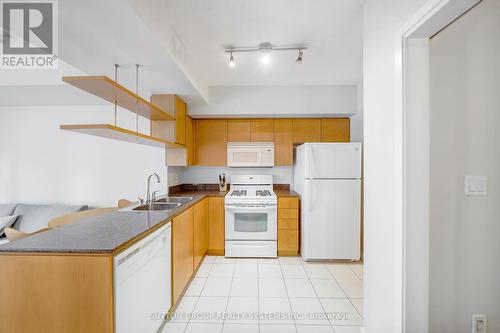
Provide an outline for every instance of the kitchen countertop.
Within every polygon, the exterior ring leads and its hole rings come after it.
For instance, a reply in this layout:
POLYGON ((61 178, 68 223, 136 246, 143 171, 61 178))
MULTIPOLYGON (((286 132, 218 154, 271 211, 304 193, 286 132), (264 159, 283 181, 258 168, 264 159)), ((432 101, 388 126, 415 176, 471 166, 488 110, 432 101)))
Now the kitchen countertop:
POLYGON ((277 190, 275 189, 274 191, 276 195, 278 198, 283 197, 300 197, 300 195, 296 192, 289 190, 277 190))
MULTIPOLYGON (((56 228, 14 241, 0 246, 0 253, 69 253, 92 254, 101 254, 105 255, 114 254, 165 224, 169 222, 176 216, 188 209, 206 197, 212 196, 221 197, 225 196, 228 191, 221 191, 210 189, 182 189, 171 194, 171 196, 194 196, 193 200, 169 212, 161 211, 116 211, 82 219, 75 223, 56 228)), ((299 197, 298 193, 285 189, 275 189, 276 197, 299 197)))
POLYGON ((195 198, 189 202, 171 211, 116 211, 82 219, 72 224, 59 227, 14 241, 0 246, 0 253, 77 253, 86 254, 114 254, 139 239, 169 222, 176 216, 188 209, 203 199, 207 195, 189 194, 195 198))
POLYGON ((172 196, 186 196, 199 195, 217 197, 224 197, 229 191, 209 190, 187 190, 183 189, 169 194, 172 196))
MULTIPOLYGON (((181 185, 172 186, 169 194, 173 196, 180 195, 178 196, 194 195, 219 196, 225 196, 228 191, 218 191, 218 184, 183 184, 181 185)), ((290 184, 274 184, 274 189, 272 190, 276 193, 277 197, 301 197, 298 193, 290 190, 290 184)))

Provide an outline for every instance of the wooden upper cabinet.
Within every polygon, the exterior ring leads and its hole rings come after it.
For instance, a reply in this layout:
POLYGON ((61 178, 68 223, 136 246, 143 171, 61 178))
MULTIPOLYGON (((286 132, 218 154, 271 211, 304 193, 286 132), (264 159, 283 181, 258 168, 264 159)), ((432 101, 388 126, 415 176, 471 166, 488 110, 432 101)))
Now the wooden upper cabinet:
POLYGON ((191 166, 195 165, 195 161, 194 150, 195 150, 194 143, 194 121, 188 116, 186 116, 186 165, 191 166))
POLYGON ((176 121, 175 119, 176 125, 176 142, 180 144, 186 144, 186 104, 182 99, 177 96, 175 96, 175 113, 176 121))
POLYGON ((207 120, 195 120, 195 165, 212 166, 227 166, 227 152, 228 130, 228 124, 227 120, 218 120, 213 119, 207 120))
POLYGON ((177 143, 181 145, 186 145, 186 125, 187 105, 180 97, 170 94, 155 94, 151 96, 151 102, 156 105, 167 111, 176 120, 166 121, 151 121, 151 132, 152 136, 177 143))
POLYGON ((250 120, 228 120, 228 142, 246 142, 251 140, 251 127, 250 120))
POLYGON ((320 142, 321 138, 321 119, 293 119, 292 121, 293 143, 316 142, 320 142))
POLYGON ((274 119, 274 131, 275 153, 275 165, 280 166, 289 165, 293 165, 293 152, 292 129, 292 119, 274 119))
POLYGON ((274 121, 271 119, 260 120, 256 120, 252 119, 250 123, 251 125, 251 141, 262 142, 274 142, 274 121))
POLYGON ((350 118, 336 118, 334 119, 321 119, 321 142, 350 142, 350 118))

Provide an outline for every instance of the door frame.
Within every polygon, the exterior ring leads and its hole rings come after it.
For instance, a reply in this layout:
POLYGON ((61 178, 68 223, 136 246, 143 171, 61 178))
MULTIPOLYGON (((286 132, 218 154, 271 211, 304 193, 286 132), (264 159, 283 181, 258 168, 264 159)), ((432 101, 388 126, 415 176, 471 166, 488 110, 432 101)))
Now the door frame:
POLYGON ((430 53, 430 38, 436 34, 479 3, 482 0, 429 0, 403 27, 397 35, 396 60, 396 86, 398 90, 395 103, 398 110, 396 117, 396 152, 400 172, 398 185, 400 202, 397 214, 401 217, 402 223, 400 233, 402 249, 399 270, 401 274, 401 332, 428 332, 429 254, 429 236, 430 218, 429 214, 430 198, 430 169, 429 165, 430 149, 430 79, 430 53))

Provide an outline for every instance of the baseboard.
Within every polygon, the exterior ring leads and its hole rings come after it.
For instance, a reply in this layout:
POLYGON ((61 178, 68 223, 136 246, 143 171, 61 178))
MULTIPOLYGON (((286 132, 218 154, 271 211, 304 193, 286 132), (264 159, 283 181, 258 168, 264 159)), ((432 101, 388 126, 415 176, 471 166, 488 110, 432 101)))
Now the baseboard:
POLYGON ((298 256, 298 252, 296 251, 278 251, 278 256, 298 256))
POLYGON ((222 255, 222 257, 225 253, 224 254, 224 249, 209 249, 206 251, 206 255, 220 255, 218 256, 222 255))

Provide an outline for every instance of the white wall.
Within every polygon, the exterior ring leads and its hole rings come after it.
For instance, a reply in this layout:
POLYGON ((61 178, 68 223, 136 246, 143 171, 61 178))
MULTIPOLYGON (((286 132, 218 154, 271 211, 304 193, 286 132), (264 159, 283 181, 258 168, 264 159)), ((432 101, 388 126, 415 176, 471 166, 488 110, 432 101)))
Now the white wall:
POLYGON ((209 86, 209 104, 195 104, 190 106, 189 113, 195 117, 252 117, 265 116, 269 117, 278 116, 323 116, 356 114, 357 110, 357 90, 355 85, 319 85, 315 86, 209 86))
POLYGON ((425 0, 367 0, 364 11, 364 85, 363 89, 364 103, 363 111, 364 121, 364 196, 364 238, 365 267, 364 286, 364 325, 368 333, 385 332, 401 332, 402 328, 401 318, 402 312, 402 229, 401 154, 397 152, 402 148, 396 144, 400 132, 396 129, 401 126, 401 115, 396 102, 401 93, 396 83, 401 64, 398 57, 401 51, 401 43, 397 36, 405 24, 417 11, 424 4, 425 0))
MULTIPOLYGON (((0 202, 86 204, 94 206, 115 206, 119 198, 136 199, 139 195, 143 197, 146 190, 146 176, 154 171, 162 177, 162 183, 153 187, 165 193, 167 184, 164 149, 133 144, 65 131, 59 129, 59 124, 96 123, 113 123, 113 106, 0 107, 0 202)), ((135 115, 126 111, 119 111, 118 125, 135 130, 135 115)), ((140 129, 144 133, 149 127, 149 122, 141 118, 140 129)))
POLYGON ((209 104, 200 102, 191 104, 188 111, 190 115, 196 118, 211 117, 332 117, 344 117, 349 116, 351 120, 351 136, 353 141, 362 141, 363 131, 362 85, 327 85, 305 86, 209 86, 209 104))
POLYGON ((185 183, 192 184, 217 183, 219 174, 225 173, 229 182, 231 183, 230 176, 236 174, 268 174, 273 175, 273 181, 277 184, 288 184, 293 185, 293 166, 282 166, 284 167, 262 168, 240 168, 218 167, 168 167, 169 179, 169 186, 185 183))
POLYGON ((496 0, 485 0, 431 40, 431 236, 430 269, 430 333, 469 333, 472 314, 483 313, 488 315, 488 332, 500 332, 500 267, 498 256, 500 249, 498 238, 500 234, 500 152, 498 145, 500 138, 500 2, 496 0), (484 197, 464 197, 464 176, 469 174, 488 175, 488 195, 484 197))

